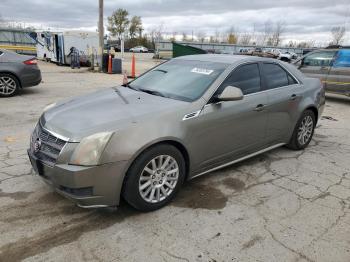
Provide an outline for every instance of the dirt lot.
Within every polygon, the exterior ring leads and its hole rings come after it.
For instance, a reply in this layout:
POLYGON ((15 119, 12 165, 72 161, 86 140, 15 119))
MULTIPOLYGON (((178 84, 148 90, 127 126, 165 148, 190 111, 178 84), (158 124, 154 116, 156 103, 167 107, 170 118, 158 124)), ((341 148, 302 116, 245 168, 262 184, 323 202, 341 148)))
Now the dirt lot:
MULTIPOLYGON (((0 261, 222 261, 350 261, 350 99, 339 97, 328 97, 327 107, 315 133, 314 139, 305 151, 297 152, 281 148, 194 180, 186 185, 172 204, 158 211, 150 213, 138 213, 123 202, 117 212, 106 210, 86 210, 79 208, 50 190, 32 170, 26 154, 30 134, 44 107, 55 101, 121 83, 121 76, 86 72, 86 69, 76 70, 40 62, 44 81, 41 86, 25 89, 20 96, 0 100, 0 261)), ((137 57, 139 72, 156 64, 144 55, 137 57)))

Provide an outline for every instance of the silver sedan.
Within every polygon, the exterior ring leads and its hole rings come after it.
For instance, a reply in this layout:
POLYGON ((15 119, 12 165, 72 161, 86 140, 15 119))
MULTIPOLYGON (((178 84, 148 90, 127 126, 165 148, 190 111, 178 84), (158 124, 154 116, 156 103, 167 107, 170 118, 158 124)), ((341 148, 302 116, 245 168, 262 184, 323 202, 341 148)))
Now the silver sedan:
POLYGON ((145 211, 155 210, 165 205, 174 198, 184 181, 232 164, 284 145, 295 150, 305 149, 311 141, 316 124, 322 113, 325 103, 325 93, 321 83, 318 79, 307 78, 293 66, 273 59, 245 56, 209 55, 197 55, 177 58, 157 66, 133 81, 123 86, 105 89, 92 94, 63 101, 49 107, 42 115, 33 133, 28 153, 33 167, 40 176, 59 193, 67 197, 82 207, 95 207, 118 206, 121 196, 131 205, 140 210, 145 211))

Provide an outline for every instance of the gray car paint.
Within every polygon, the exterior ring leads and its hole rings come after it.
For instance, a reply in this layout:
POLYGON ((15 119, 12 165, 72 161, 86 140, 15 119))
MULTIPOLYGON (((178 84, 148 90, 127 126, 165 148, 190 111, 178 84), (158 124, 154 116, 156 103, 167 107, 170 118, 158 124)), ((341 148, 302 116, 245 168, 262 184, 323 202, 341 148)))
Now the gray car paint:
POLYGON ((41 73, 39 67, 36 65, 27 65, 22 62, 32 59, 36 57, 26 55, 22 55, 6 50, 0 49, 1 54, 0 57, 0 73, 8 73, 14 75, 19 80, 21 88, 33 86, 38 85, 41 81, 41 73))
MULTIPOLYGON (((198 55, 176 58, 176 59, 220 62, 230 64, 224 72, 214 81, 201 98, 193 102, 185 102, 143 93, 123 87, 118 87, 118 93, 113 87, 88 95, 62 102, 41 115, 40 122, 45 129, 66 138, 69 142, 63 149, 54 167, 45 167, 46 181, 60 193, 68 197, 81 206, 89 207, 118 205, 124 177, 132 162, 147 148, 159 142, 171 143, 178 147, 185 157, 187 163, 188 179, 217 168, 284 144, 288 143, 297 121, 304 110, 311 108, 320 117, 325 103, 324 92, 319 80, 307 78, 292 66, 272 59, 247 56, 213 55, 198 55), (214 103, 207 103, 218 87, 237 66, 251 62, 270 62, 277 63, 286 69, 298 80, 298 84, 260 92, 244 96, 243 100, 214 103), (86 167, 67 165, 71 155, 81 139, 92 134, 106 131, 115 131, 102 154, 99 166, 86 167), (59 189, 61 185, 74 188, 88 186, 94 186, 94 196, 79 198, 68 194, 59 189), (258 104, 266 104, 265 110, 259 111, 254 110, 258 104), (194 113, 194 117, 186 119, 185 115, 194 113)), ((29 155, 33 159, 33 154, 29 151, 29 155)))

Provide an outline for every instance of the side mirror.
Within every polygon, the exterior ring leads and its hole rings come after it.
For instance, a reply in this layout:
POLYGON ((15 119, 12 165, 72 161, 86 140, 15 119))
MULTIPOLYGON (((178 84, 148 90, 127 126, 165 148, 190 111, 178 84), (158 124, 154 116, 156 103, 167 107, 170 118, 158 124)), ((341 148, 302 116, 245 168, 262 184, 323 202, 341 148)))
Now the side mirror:
POLYGON ((220 101, 233 101, 242 100, 244 96, 241 90, 241 89, 238 88, 233 86, 227 86, 220 95, 217 96, 217 100, 220 101))

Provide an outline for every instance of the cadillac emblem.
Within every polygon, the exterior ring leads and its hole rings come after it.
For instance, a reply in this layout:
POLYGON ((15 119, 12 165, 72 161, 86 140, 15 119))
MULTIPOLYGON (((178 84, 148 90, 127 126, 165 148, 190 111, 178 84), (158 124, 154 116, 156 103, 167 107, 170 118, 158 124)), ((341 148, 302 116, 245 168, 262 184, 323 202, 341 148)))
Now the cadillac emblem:
POLYGON ((34 143, 34 152, 36 153, 40 150, 41 146, 41 139, 39 138, 38 137, 34 143))

